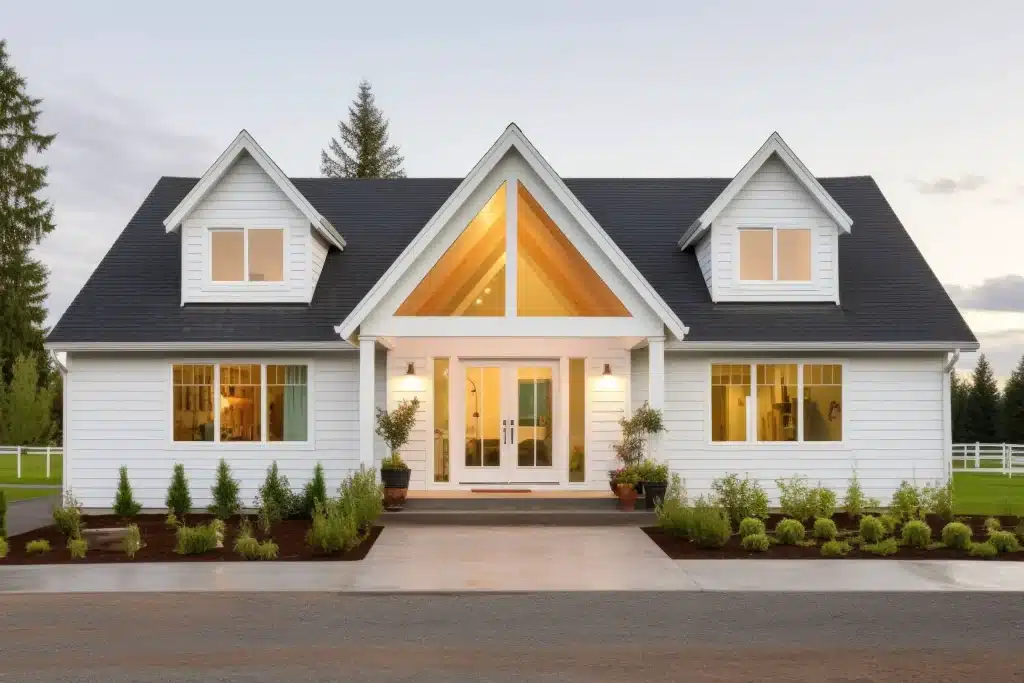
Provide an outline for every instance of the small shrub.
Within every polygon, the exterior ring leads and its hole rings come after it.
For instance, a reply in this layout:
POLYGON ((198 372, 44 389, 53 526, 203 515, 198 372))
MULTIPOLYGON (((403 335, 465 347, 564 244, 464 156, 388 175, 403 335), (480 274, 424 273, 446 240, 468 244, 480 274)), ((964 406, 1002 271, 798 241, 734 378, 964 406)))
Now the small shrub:
POLYGON ((838 534, 838 530, 834 520, 827 518, 819 518, 815 520, 812 531, 813 537, 821 540, 830 541, 834 540, 838 534))
POLYGON ((165 501, 166 506, 170 512, 174 514, 179 519, 184 520, 186 515, 192 510, 192 501, 183 464, 178 463, 174 465, 172 477, 165 501))
POLYGON ((134 517, 138 514, 142 507, 134 498, 131 486, 129 480, 126 466, 119 467, 119 481, 114 503, 113 508, 114 514, 124 519, 129 519, 134 517))
POLYGON ((0 537, 0 559, 4 559, 7 556, 9 549, 8 543, 5 537, 0 537))
POLYGON ((837 503, 837 496, 835 492, 830 489, 824 487, 820 485, 811 491, 811 504, 815 518, 831 519, 835 514, 837 503))
POLYGON ((359 543, 358 532, 354 517, 347 513, 340 501, 330 500, 325 503, 317 503, 312 516, 312 524, 307 536, 307 544, 316 551, 324 553, 332 553, 353 548, 359 543))
POLYGON ((771 543, 769 537, 763 532, 749 535, 742 538, 741 545, 745 550, 752 552, 766 552, 770 547, 771 543))
POLYGON ((691 511, 687 504, 687 495, 683 484, 678 474, 672 474, 663 500, 656 508, 657 526, 669 534, 689 538, 691 511))
POLYGON ((1015 527, 1014 532, 1017 537, 1020 541, 1024 542, 1024 522, 1019 522, 1015 527))
POLYGON ((0 490, 0 539, 6 539, 7 535, 7 526, 6 522, 7 510, 7 505, 6 496, 3 490, 0 490))
POLYGON ((903 525, 901 537, 903 544, 915 548, 925 548, 931 543, 932 531, 930 527, 925 521, 919 520, 912 520, 903 525))
POLYGON ((820 554, 825 557, 840 557, 844 556, 850 552, 851 548, 850 544, 844 541, 830 540, 822 544, 820 554))
POLYGON ((997 557, 999 553, 995 546, 988 542, 982 543, 972 543, 969 549, 969 555, 973 557, 977 557, 985 559, 991 559, 997 557))
POLYGON ((1021 547, 1016 537, 1012 532, 1006 531, 998 531, 990 533, 988 543, 992 545, 998 552, 1003 553, 1015 552, 1019 551, 1021 547))
POLYGON ((86 557, 87 547, 87 540, 80 538, 72 538, 67 540, 67 546, 71 559, 83 559, 86 557))
POLYGON ((177 517, 174 512, 169 512, 165 520, 165 526, 170 529, 178 527, 180 523, 177 517))
POLYGON ((311 519, 317 503, 324 504, 327 499, 327 492, 325 476, 322 464, 318 462, 314 469, 313 477, 304 486, 301 498, 300 509, 301 514, 304 519, 311 519))
POLYGON ((764 523, 761 519, 751 518, 746 518, 740 522, 738 532, 742 539, 752 535, 762 534, 766 534, 766 528, 764 523))
POLYGON ((375 470, 360 467, 359 471, 355 472, 345 479, 339 488, 341 505, 346 509, 346 514, 351 515, 354 519, 357 529, 361 532, 365 532, 370 529, 383 510, 383 486, 377 482, 375 470))
POLYGON ((960 522, 952 522, 945 525, 941 533, 942 542, 948 548, 960 550, 968 550, 971 545, 972 531, 969 526, 960 522))
POLYGON ((69 490, 65 495, 60 505, 54 507, 52 514, 55 525, 59 532, 67 538, 76 538, 80 537, 83 526, 82 519, 81 506, 69 490))
POLYGON ((214 550, 217 546, 217 537, 216 528, 212 523, 207 525, 187 526, 180 526, 176 533, 177 544, 176 542, 175 552, 182 555, 193 555, 200 554, 214 550))
POLYGON ((899 549, 899 545, 895 538, 889 537, 875 543, 865 544, 861 545, 861 551, 883 556, 888 556, 896 554, 899 549))
POLYGON ((879 516, 879 520, 882 524, 887 535, 893 535, 895 532, 899 524, 899 519, 895 516, 889 513, 886 513, 879 516))
POLYGON ((136 554, 142 547, 142 539, 140 530, 136 524, 131 524, 126 527, 126 534, 122 542, 122 551, 130 558, 134 558, 136 554))
POLYGON ((26 545, 25 550, 27 554, 36 554, 49 552, 51 548, 49 541, 42 539, 29 541, 26 545))
POLYGON ((944 522, 950 522, 954 519, 953 510, 954 495, 952 478, 944 485, 937 484, 932 487, 926 486, 923 490, 926 509, 937 516, 944 522))
POLYGON ((776 524, 775 532, 775 536, 778 542, 785 545, 797 545, 803 542, 805 537, 806 532, 804 526, 799 520, 793 519, 783 519, 776 524))
POLYGON ((266 477, 254 502, 255 506, 259 509, 258 516, 263 533, 269 533, 271 526, 287 518, 297 505, 294 501, 295 495, 290 491, 288 477, 280 474, 278 466, 275 460, 267 470, 266 477))
POLYGON ((988 517, 984 522, 984 526, 987 532, 990 534, 1003 530, 1001 524, 998 518, 994 517, 988 517))
POLYGON ((692 510, 691 515, 689 534, 690 539, 700 548, 721 548, 727 543, 732 534, 732 529, 729 517, 725 510, 701 498, 692 510))
POLYGON ((881 520, 878 517, 867 515, 861 518, 859 526, 859 533, 865 543, 872 544, 881 541, 887 534, 885 527, 881 520))
POLYGON ((910 520, 923 518, 926 512, 925 503, 925 498, 921 490, 906 481, 902 481, 899 488, 893 494, 890 504, 890 514, 894 516, 898 522, 903 523, 910 520))
POLYGON ((248 534, 240 534, 236 539, 234 546, 235 552, 247 560, 269 560, 276 559, 279 547, 271 541, 260 542, 252 536, 248 534))
POLYGON ((668 483, 669 479, 669 464, 664 462, 660 463, 649 458, 645 458, 638 466, 640 481, 654 483, 668 483))
POLYGON ((768 515, 768 497, 766 493, 756 480, 748 478, 740 479, 738 475, 734 473, 714 480, 711 485, 714 502, 725 509, 733 524, 740 524, 745 518, 766 519, 768 515))
POLYGON ((864 513, 867 506, 867 500, 855 471, 849 483, 844 501, 844 511, 853 519, 857 519, 864 513))
POLYGON ((218 465, 215 484, 211 488, 213 502, 208 507, 208 511, 218 519, 225 520, 238 513, 242 507, 239 497, 239 482, 231 476, 230 467, 225 459, 221 458, 218 465))
POLYGON ((799 475, 795 475, 788 480, 782 478, 776 479, 776 484, 780 491, 780 506, 784 515, 798 521, 811 519, 814 515, 814 503, 810 488, 805 477, 799 475))

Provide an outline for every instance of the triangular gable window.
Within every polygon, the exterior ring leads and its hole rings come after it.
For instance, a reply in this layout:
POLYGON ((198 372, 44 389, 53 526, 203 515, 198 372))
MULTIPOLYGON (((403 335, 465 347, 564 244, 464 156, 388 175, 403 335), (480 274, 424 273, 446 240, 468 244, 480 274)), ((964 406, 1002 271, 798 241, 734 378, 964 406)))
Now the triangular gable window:
MULTIPOLYGON (((524 317, 629 317, 629 312, 520 182, 516 184, 517 203, 516 248, 516 313, 524 317)), ((506 311, 506 202, 507 184, 503 184, 495 193, 396 311, 397 316, 504 316, 506 311)))

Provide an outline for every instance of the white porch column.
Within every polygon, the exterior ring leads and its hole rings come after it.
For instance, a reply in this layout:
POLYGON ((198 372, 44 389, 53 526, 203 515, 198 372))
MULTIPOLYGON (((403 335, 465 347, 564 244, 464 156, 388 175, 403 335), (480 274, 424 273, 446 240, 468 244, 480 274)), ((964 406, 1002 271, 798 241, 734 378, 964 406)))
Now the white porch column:
POLYGON ((368 336, 359 336, 359 389, 358 393, 359 407, 359 463, 369 468, 373 467, 374 460, 375 406, 375 393, 374 389, 376 337, 368 336))
POLYGON ((665 373, 664 357, 665 349, 665 337, 648 337, 649 398, 649 405, 655 409, 664 409, 665 373))

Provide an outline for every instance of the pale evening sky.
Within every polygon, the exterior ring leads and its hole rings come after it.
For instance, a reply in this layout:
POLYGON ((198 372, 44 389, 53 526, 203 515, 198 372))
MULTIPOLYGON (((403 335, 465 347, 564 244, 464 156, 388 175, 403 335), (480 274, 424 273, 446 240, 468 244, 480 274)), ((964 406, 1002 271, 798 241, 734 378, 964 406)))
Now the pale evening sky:
POLYGON ((58 228, 38 250, 52 271, 49 309, 55 323, 160 175, 200 175, 241 128, 247 128, 290 176, 318 176, 319 151, 335 133, 361 77, 370 79, 412 176, 464 176, 510 121, 515 121, 562 176, 732 176, 773 130, 777 130, 817 176, 872 174, 942 282, 947 283, 1002 377, 1024 352, 1024 44, 1024 5, 1017 2, 663 2, 374 3, 274 2, 38 2, 0 1, 0 33, 33 95, 44 98, 43 130, 59 136, 47 155, 58 228))

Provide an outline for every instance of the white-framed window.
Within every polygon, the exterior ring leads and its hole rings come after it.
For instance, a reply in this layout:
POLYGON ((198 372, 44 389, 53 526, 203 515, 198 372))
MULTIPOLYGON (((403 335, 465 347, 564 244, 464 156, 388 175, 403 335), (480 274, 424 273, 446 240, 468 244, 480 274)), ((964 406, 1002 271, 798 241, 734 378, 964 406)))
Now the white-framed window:
POLYGON ((812 230, 805 228, 757 227, 739 228, 739 280, 745 282, 810 282, 812 278, 812 230))
POLYGON ((843 410, 843 364, 838 362, 806 363, 782 361, 710 363, 710 439, 712 443, 781 443, 842 442, 844 437, 843 410))
POLYGON ((210 275, 212 281, 216 283, 259 282, 280 282, 284 281, 285 233, 284 228, 264 227, 217 227, 209 229, 210 275))
POLYGON ((308 442, 310 429, 309 369, 307 364, 244 363, 176 363, 172 365, 172 401, 171 406, 172 438, 173 442, 206 442, 227 443, 308 442))

